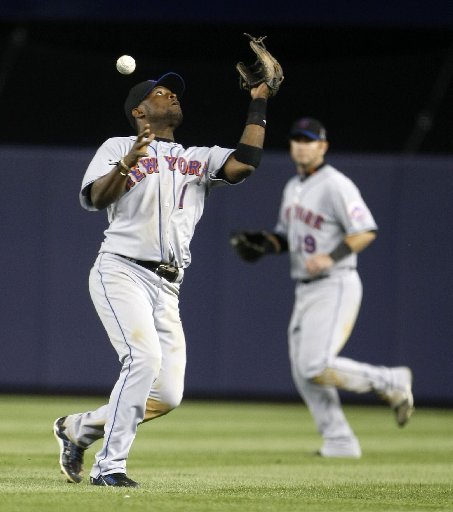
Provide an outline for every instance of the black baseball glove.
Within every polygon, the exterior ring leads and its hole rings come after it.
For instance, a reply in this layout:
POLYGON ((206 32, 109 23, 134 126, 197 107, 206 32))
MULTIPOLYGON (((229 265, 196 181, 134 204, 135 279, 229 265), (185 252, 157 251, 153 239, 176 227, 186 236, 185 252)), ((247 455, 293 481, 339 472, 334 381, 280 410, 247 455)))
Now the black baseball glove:
POLYGON ((263 232, 238 232, 230 234, 230 243, 234 248, 241 259, 250 262, 255 262, 264 255, 272 251, 272 244, 263 232))
POLYGON ((253 51, 256 55, 257 59, 254 63, 248 66, 241 62, 237 63, 236 67, 240 75, 240 88, 244 89, 249 91, 263 82, 267 84, 270 90, 270 97, 276 95, 284 78, 282 68, 280 64, 269 52, 265 47, 263 41, 267 36, 257 38, 245 33, 245 35, 250 38, 250 45, 253 51))

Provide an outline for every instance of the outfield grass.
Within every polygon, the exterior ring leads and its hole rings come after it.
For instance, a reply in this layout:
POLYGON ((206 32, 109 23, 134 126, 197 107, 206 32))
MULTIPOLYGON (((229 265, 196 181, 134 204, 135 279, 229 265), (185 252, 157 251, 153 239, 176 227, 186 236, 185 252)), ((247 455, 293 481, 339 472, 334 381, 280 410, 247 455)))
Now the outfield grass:
MULTIPOLYGON (((55 418, 72 412, 88 410, 103 404, 102 399, 64 397, 0 396, 0 512, 63 512, 153 511, 157 512, 290 511, 453 511, 453 410, 417 409, 409 425, 402 430, 395 426, 391 412, 382 406, 349 406, 344 409, 361 441, 364 454, 361 460, 327 460, 312 455, 321 443, 306 408, 300 404, 276 404, 185 401, 182 406, 169 415, 140 427, 128 463, 128 475, 142 484, 140 489, 99 488, 89 485, 85 479, 80 485, 68 484, 59 472, 57 444, 52 434, 52 425, 55 418)), ((86 453, 85 464, 88 473, 98 443, 86 453)))

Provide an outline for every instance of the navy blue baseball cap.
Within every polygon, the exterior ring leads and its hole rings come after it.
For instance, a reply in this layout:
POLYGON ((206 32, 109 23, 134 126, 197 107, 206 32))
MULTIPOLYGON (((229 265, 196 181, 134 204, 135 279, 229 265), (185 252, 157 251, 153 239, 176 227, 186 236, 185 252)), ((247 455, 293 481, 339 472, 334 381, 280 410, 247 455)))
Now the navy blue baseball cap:
POLYGON ((290 140, 298 137, 305 136, 313 140, 320 140, 327 141, 327 133, 325 128, 320 121, 313 118, 306 117, 298 120, 293 123, 289 136, 290 140))
POLYGON ((178 95, 178 99, 183 95, 185 88, 185 82, 181 76, 172 72, 170 72, 165 74, 156 80, 147 80, 139 83, 132 87, 129 92, 124 104, 124 108, 127 119, 133 128, 136 128, 135 118, 132 114, 132 110, 138 106, 152 90, 158 86, 162 86, 167 88, 178 95))

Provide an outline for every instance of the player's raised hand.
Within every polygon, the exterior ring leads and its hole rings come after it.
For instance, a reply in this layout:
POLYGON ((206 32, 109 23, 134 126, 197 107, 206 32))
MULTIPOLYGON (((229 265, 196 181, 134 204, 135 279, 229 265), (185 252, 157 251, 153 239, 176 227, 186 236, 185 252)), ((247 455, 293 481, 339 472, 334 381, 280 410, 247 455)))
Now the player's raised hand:
POLYGON ((252 88, 250 92, 252 99, 261 98, 262 98, 266 99, 270 97, 271 92, 269 88, 266 83, 263 82, 256 87, 252 88))
POLYGON ((148 156, 148 145, 155 139, 155 134, 151 132, 149 124, 146 124, 143 129, 138 135, 137 138, 128 154, 124 158, 124 162, 128 167, 132 167, 136 165, 140 158, 148 156))

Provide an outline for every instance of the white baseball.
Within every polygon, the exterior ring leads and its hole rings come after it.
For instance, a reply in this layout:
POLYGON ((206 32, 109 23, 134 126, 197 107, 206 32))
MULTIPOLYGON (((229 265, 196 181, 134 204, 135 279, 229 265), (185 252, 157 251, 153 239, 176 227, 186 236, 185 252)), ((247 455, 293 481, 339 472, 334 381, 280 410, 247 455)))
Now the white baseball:
POLYGON ((135 70, 136 66, 136 64, 134 58, 128 55, 124 55, 120 57, 119 57, 116 63, 116 67, 118 71, 122 74, 126 75, 130 74, 135 70))

